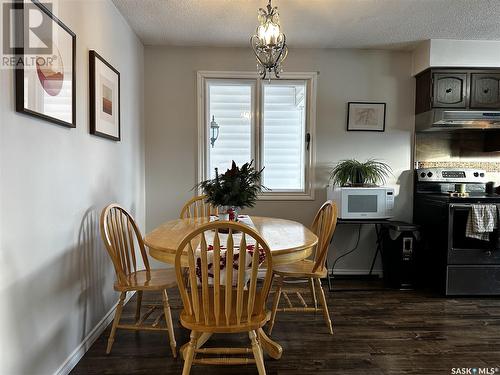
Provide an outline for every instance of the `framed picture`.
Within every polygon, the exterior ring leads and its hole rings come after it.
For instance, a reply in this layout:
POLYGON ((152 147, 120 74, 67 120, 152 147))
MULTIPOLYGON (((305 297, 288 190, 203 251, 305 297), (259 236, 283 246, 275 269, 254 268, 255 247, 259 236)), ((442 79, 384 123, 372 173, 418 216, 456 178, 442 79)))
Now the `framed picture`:
POLYGON ((14 52, 18 63, 15 74, 16 96, 16 111, 60 125, 72 128, 76 127, 76 73, 75 69, 76 49, 76 36, 63 22, 53 15, 49 8, 50 4, 42 4, 35 0, 29 2, 15 2, 16 10, 16 38, 22 41, 14 52), (29 18, 36 20, 37 27, 33 28, 29 18))
POLYGON ((385 131, 385 125, 386 103, 370 102, 348 102, 347 129, 349 131, 377 131, 381 132, 385 131))
POLYGON ((90 133, 99 136, 120 142, 120 73, 96 52, 92 50, 89 53, 89 75, 90 95, 89 99, 90 115, 90 133))

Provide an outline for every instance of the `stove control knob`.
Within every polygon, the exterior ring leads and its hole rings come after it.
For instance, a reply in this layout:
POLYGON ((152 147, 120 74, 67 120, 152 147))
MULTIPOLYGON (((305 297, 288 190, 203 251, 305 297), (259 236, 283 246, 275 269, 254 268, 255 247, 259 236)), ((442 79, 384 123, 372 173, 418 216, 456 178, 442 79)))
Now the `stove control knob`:
POLYGON ((433 176, 433 173, 432 172, 428 172, 427 175, 429 178, 433 176))
POLYGON ((425 172, 421 172, 420 176, 423 178, 425 178, 426 175, 425 172))
POLYGON ((484 173, 480 173, 480 177, 484 177, 486 175, 484 173))
POLYGON ((479 177, 479 173, 478 172, 474 172, 473 176, 474 174, 474 177, 479 177))

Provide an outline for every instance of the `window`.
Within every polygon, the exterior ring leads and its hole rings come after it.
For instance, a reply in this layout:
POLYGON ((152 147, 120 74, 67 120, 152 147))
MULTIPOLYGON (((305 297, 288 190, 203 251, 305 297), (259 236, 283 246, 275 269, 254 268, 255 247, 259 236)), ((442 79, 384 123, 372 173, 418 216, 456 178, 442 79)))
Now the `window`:
POLYGON ((213 146, 210 145, 208 154, 210 178, 215 177, 215 168, 219 168, 220 172, 230 168, 232 159, 239 165, 254 159, 252 130, 254 129, 253 120, 251 115, 252 111, 254 98, 253 98, 255 90, 252 82, 238 81, 230 82, 228 81, 214 80, 208 82, 208 127, 212 118, 216 121, 220 128, 219 135, 213 146))
POLYGON ((263 193, 261 199, 313 199, 313 175, 314 149, 313 145, 314 135, 316 73, 288 73, 282 75, 282 79, 269 81, 257 79, 253 73, 236 73, 198 72, 199 146, 199 164, 198 177, 199 181, 215 177, 215 167, 222 173, 231 166, 232 159, 239 165, 254 159, 256 168, 264 168, 262 183, 271 190, 263 193), (213 135, 210 128, 212 120, 219 126, 217 139, 212 144, 211 139, 213 135))
POLYGON ((270 83, 266 81, 262 86, 263 117, 262 126, 263 139, 262 164, 265 168, 263 175, 263 184, 274 191, 291 192, 304 192, 305 186, 306 120, 305 114, 306 106, 306 81, 293 82, 281 81, 270 83))

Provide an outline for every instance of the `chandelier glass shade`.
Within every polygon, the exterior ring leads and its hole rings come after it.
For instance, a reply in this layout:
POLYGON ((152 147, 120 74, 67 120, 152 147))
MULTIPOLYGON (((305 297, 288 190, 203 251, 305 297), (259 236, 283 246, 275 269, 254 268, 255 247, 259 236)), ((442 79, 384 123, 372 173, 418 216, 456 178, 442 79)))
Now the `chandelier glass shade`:
POLYGON ((286 44, 286 37, 281 31, 279 20, 279 15, 276 7, 272 7, 270 0, 266 9, 260 8, 258 17, 259 25, 256 30, 256 34, 251 37, 250 42, 257 60, 257 66, 258 72, 262 79, 266 78, 268 74, 274 73, 275 77, 278 78, 282 69, 282 62, 286 59, 288 52, 288 48, 286 44))

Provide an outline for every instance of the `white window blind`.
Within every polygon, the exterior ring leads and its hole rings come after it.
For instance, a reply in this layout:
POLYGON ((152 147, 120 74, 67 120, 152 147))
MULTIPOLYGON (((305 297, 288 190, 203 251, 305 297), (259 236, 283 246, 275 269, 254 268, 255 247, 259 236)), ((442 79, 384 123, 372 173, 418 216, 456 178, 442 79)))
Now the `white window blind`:
POLYGON ((305 124, 306 86, 305 82, 292 82, 282 81, 270 83, 266 81, 263 85, 263 159, 262 164, 265 168, 263 175, 263 184, 274 191, 304 191, 305 183, 305 124))
MULTIPOLYGON (((208 83, 209 97, 209 119, 211 122, 212 116, 219 126, 219 135, 212 148, 210 144, 209 155, 209 163, 210 177, 215 178, 215 168, 219 168, 219 173, 223 173, 230 167, 233 160, 239 165, 241 165, 252 160, 253 156, 252 147, 252 119, 253 85, 248 83, 238 82, 230 83, 218 81, 212 81, 208 83)), ((208 130, 209 138, 211 137, 210 127, 208 130)))

